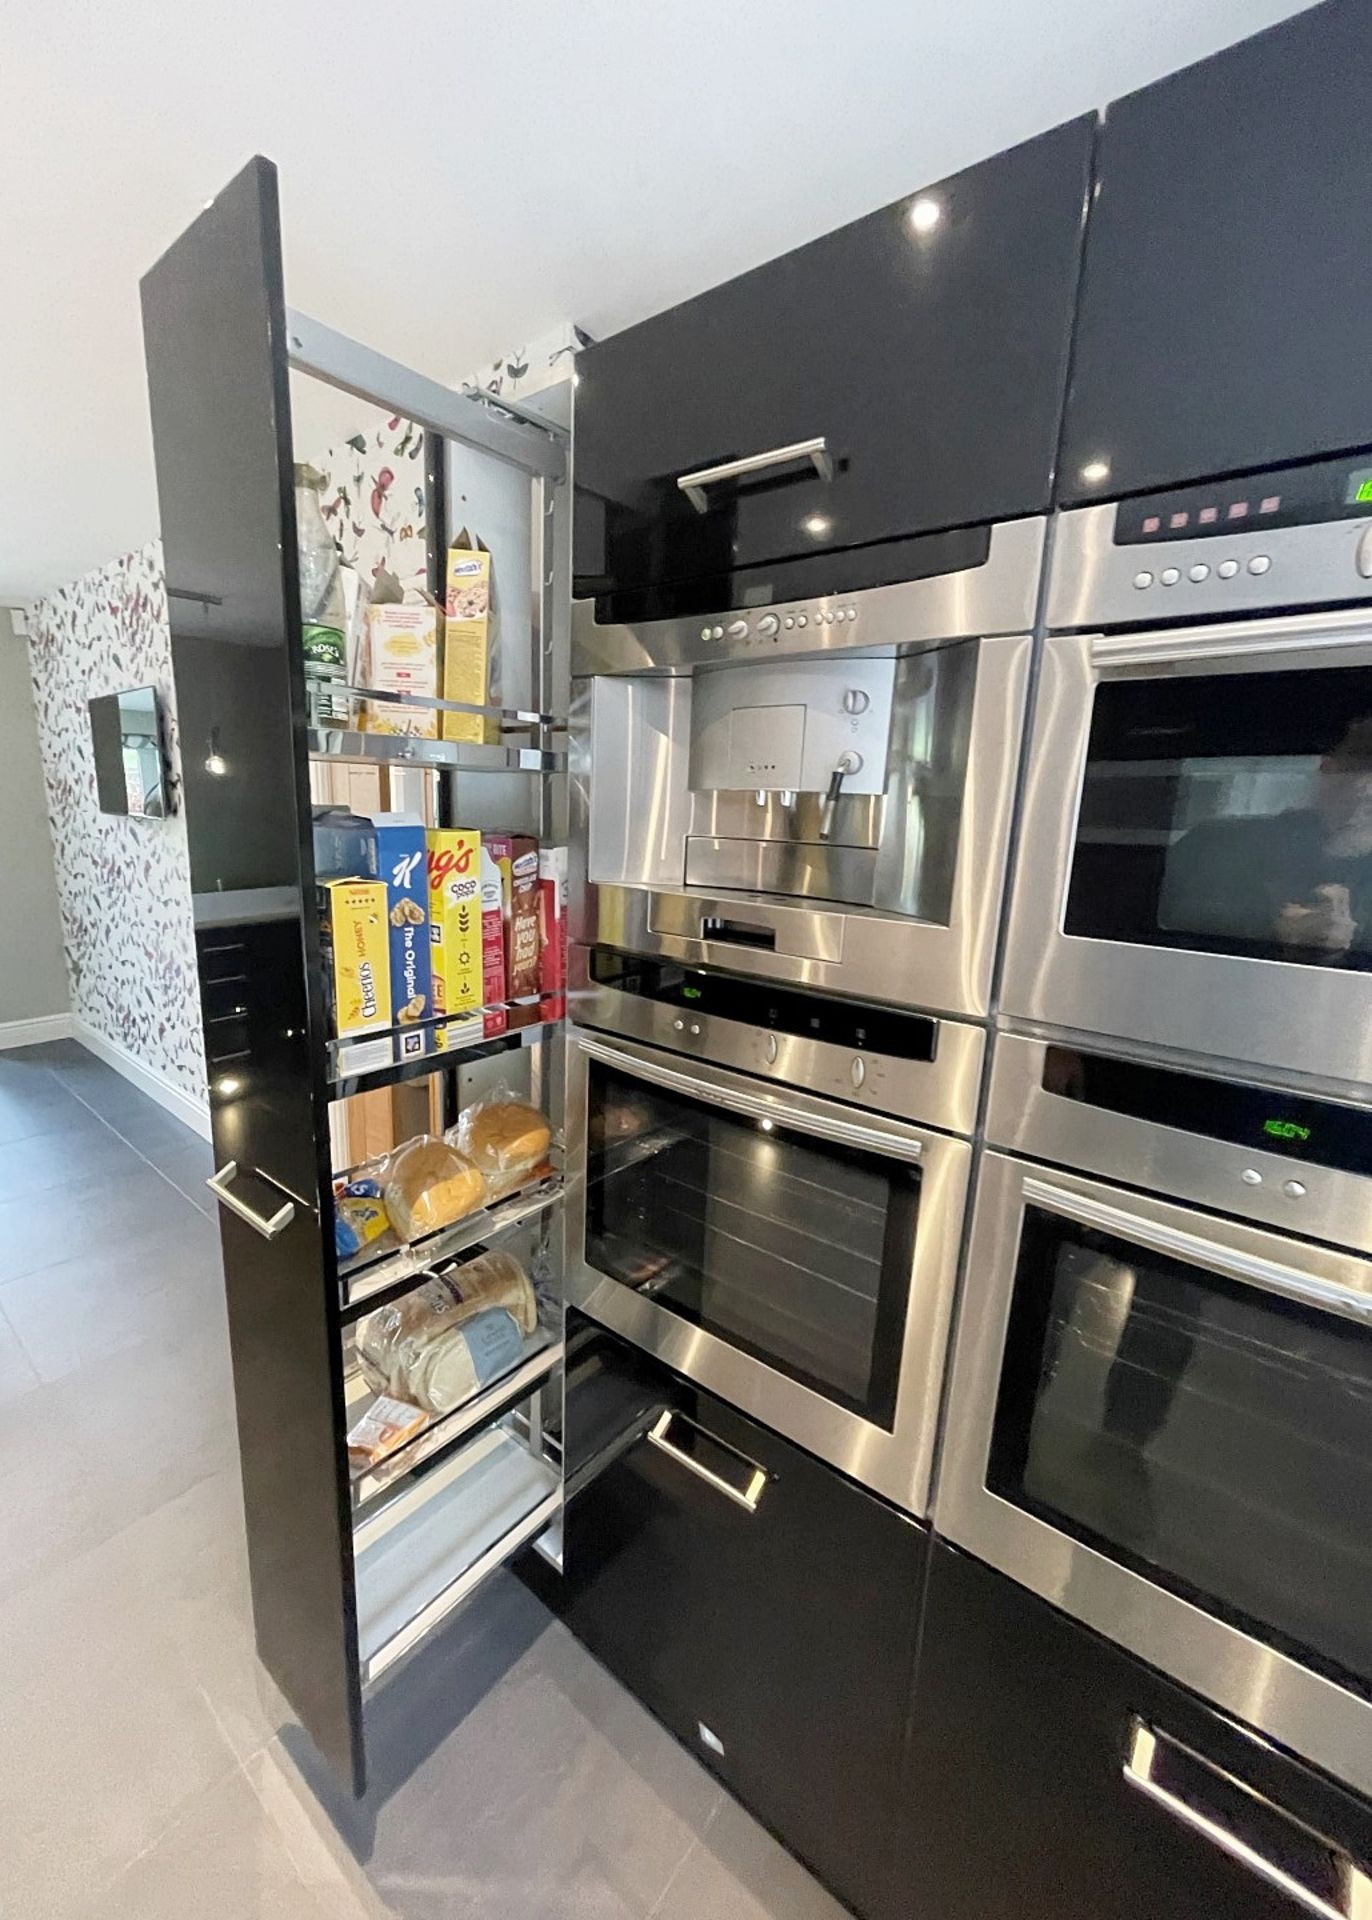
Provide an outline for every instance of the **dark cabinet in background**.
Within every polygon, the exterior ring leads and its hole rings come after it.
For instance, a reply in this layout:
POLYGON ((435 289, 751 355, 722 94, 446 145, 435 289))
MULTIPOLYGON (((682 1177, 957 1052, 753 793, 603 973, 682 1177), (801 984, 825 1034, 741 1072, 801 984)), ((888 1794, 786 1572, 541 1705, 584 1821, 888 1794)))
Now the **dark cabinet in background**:
POLYGON ((570 1627, 786 1844, 859 1913, 885 1920, 902 1912, 891 1879, 900 1772, 927 1549, 925 1530, 841 1476, 573 1312, 569 1317, 566 1431, 568 1484, 561 1608, 570 1627))
POLYGON ((1372 75, 1372 8, 1363 0, 1327 1, 1109 106, 1100 138, 1097 187, 1088 227, 1061 467, 1061 499, 1073 505, 1372 444, 1372 367, 1365 341, 1372 304, 1372 255, 1366 235, 1372 176, 1367 104, 1372 75))
POLYGON ((582 596, 734 572, 784 558, 1041 512, 1049 505, 1094 124, 1088 116, 960 172, 588 349, 580 356, 576 416, 576 592, 582 596), (698 488, 701 512, 677 482, 696 471, 822 440, 828 477, 804 454, 698 488))
POLYGON ((1372 1810, 1002 1576, 940 1542, 932 1552, 905 1803, 905 1912, 933 1920, 1019 1920, 1049 1913, 1058 1920, 1292 1920, 1302 1913, 1361 1914, 1372 1885, 1351 1863, 1372 1860, 1372 1810))

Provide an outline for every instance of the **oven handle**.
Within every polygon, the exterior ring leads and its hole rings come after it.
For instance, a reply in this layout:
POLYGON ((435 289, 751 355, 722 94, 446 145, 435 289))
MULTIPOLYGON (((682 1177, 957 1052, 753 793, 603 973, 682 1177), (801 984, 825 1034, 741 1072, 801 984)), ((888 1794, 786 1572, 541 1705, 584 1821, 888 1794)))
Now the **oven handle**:
MULTIPOLYGON (((669 1435, 674 1418, 702 1433, 706 1433, 674 1409, 665 1409, 644 1435, 650 1444, 710 1487, 751 1514, 757 1513, 760 1500, 767 1484, 767 1473, 754 1462, 741 1455, 736 1456, 750 1470, 746 1487, 738 1488, 673 1443, 669 1435)), ((736 1451, 731 1448, 724 1448, 730 1454, 736 1451)))
POLYGON ((817 437, 739 458, 678 476, 676 484, 698 513, 703 514, 709 510, 709 502, 705 489, 713 484, 750 475, 808 459, 825 482, 833 479, 833 461, 824 436, 817 437))
POLYGON ((1090 638, 1091 663, 1100 671, 1141 666, 1211 662, 1248 658, 1257 663, 1290 655, 1367 653, 1372 646, 1372 631, 1365 615, 1355 623, 1346 622, 1323 630, 1294 624, 1257 632, 1249 625, 1237 630, 1225 625, 1146 633, 1099 634, 1090 638))
POLYGON ((916 1161, 922 1157, 921 1142, 893 1136, 880 1129, 834 1115, 817 1116, 788 1109, 782 1100, 752 1094, 735 1087, 708 1082, 654 1061, 650 1061, 579 1033, 575 1043, 588 1055, 623 1072, 694 1099, 749 1117, 769 1120, 814 1137, 903 1160, 916 1161))
POLYGON ((1306 1828, 1243 1781, 1137 1717, 1131 1723, 1129 1750, 1123 1768, 1125 1782, 1270 1886, 1322 1920, 1362 1920, 1372 1901, 1372 1880, 1343 1848, 1306 1828), (1194 1771, 1198 1790, 1211 1780, 1233 1789, 1286 1822, 1293 1834, 1334 1865, 1342 1884, 1342 1898, 1337 1906, 1266 1855, 1232 1826, 1158 1779, 1158 1756, 1177 1755, 1194 1771))
POLYGON ((1130 1240, 1158 1253, 1208 1267, 1226 1277, 1301 1304, 1332 1312, 1366 1326, 1372 1326, 1372 1294, 1334 1281, 1325 1280, 1286 1265, 1141 1216, 1125 1209, 1064 1189, 1047 1180, 1028 1175, 1022 1185, 1024 1199, 1084 1225, 1130 1240))

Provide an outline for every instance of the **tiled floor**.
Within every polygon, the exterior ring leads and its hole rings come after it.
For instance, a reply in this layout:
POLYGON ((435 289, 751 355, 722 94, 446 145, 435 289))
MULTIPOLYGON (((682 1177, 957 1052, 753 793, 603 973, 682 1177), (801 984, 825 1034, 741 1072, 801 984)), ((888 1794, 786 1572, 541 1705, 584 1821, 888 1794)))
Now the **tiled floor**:
POLYGON ((258 1669, 253 1654, 217 1231, 203 1181, 211 1162, 205 1145, 77 1045, 62 1043, 0 1055, 0 1755, 0 1916, 10 1920, 466 1920, 841 1920, 841 1910, 508 1575, 470 1607, 445 1648, 411 1666, 382 1698, 375 1718, 373 1795, 358 1809, 335 1799, 258 1669))

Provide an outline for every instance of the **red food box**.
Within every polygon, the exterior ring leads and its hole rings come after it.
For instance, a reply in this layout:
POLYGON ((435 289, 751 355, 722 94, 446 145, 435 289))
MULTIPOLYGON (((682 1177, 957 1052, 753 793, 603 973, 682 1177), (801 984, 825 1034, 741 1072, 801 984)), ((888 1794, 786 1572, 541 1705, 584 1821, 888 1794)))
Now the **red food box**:
POLYGON ((507 999, 503 894, 504 886, 501 867, 491 849, 491 836, 483 836, 480 852, 481 941, 484 1018, 484 1036, 489 1037, 507 1032, 509 1023, 508 1012, 502 1003, 507 999))
MULTIPOLYGON (((540 988, 538 843, 532 836, 494 832, 481 837, 500 871, 506 999, 511 1002, 536 1001, 540 988)), ((511 1028, 534 1023, 540 1018, 537 1004, 510 1008, 509 1021, 511 1028)))
POLYGON ((567 919, 566 914, 567 849, 563 847, 543 847, 539 853, 540 963, 540 990, 544 996, 554 996, 552 1004, 544 1008, 544 1018, 561 1018, 565 1011, 567 919))

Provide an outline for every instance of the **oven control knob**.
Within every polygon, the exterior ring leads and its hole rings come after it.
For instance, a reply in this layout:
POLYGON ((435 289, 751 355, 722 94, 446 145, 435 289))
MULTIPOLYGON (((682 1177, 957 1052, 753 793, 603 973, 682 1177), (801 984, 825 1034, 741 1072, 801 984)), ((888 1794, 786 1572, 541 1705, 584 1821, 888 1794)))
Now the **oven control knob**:
POLYGON ((727 626, 727 637, 735 640, 747 637, 749 630, 748 621, 741 619, 736 619, 727 626))
POLYGON ((766 638, 774 636, 777 632, 780 624, 776 614, 765 614, 758 619, 755 631, 759 637, 766 638))
POLYGON ((776 1034, 768 1034, 764 1043, 764 1050, 766 1061, 770 1064, 775 1064, 779 1054, 779 1044, 776 1034))
POLYGON ((870 705, 870 697, 864 689, 856 687, 845 689, 842 700, 843 711, 850 715, 859 715, 867 711, 870 705))
POLYGON ((1298 1179, 1288 1179, 1283 1185, 1283 1192, 1286 1197, 1295 1200, 1303 1199, 1307 1193, 1307 1186, 1298 1179))
POLYGON ((854 1056, 850 1066, 850 1079, 854 1089, 860 1089, 865 1082, 867 1070, 865 1060, 860 1056, 854 1056))
POLYGON ((1258 1186, 1263 1184, 1263 1174, 1258 1170, 1250 1167, 1243 1170, 1240 1177, 1243 1183, 1252 1186, 1258 1186))

